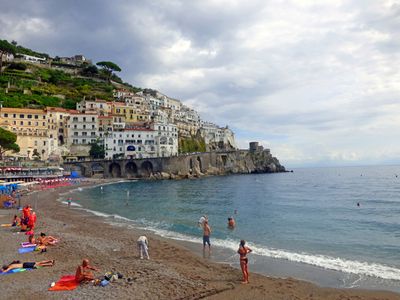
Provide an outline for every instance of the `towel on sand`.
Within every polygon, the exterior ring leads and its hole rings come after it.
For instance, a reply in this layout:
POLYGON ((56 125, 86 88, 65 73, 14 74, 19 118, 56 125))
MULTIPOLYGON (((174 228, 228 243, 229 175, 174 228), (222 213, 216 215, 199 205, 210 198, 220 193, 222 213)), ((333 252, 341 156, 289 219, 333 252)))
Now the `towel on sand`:
POLYGON ((28 247, 35 247, 38 245, 27 242, 22 242, 21 245, 21 247, 25 248, 28 247))
POLYGON ((75 275, 65 275, 67 276, 62 276, 59 281, 56 282, 54 286, 51 287, 47 290, 52 291, 59 291, 72 290, 76 289, 77 286, 79 286, 79 281, 78 283, 75 279, 75 275))
POLYGON ((9 271, 4 273, 2 272, 0 272, 0 275, 4 275, 16 273, 22 272, 30 270, 31 270, 33 269, 19 268, 18 269, 14 269, 10 270, 9 271))
POLYGON ((18 249, 18 252, 21 254, 35 251, 36 247, 37 246, 32 246, 34 247, 23 247, 18 249))

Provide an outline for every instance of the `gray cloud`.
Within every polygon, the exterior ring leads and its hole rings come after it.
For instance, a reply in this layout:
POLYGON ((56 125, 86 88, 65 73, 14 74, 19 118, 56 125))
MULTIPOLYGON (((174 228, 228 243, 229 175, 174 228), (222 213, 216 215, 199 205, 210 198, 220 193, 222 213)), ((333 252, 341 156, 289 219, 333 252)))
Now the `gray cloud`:
POLYGON ((380 162, 399 156, 400 142, 395 141, 396 129, 400 124, 398 99, 400 90, 398 65, 400 61, 399 44, 400 6, 394 1, 348 1, 328 0, 321 2, 307 1, 215 0, 193 1, 174 0, 168 1, 73 1, 3 1, 0 13, 0 38, 14 39, 23 45, 55 55, 70 55, 82 53, 96 61, 107 59, 114 61, 123 67, 122 78, 138 86, 155 88, 198 109, 204 118, 224 125, 228 124, 238 132, 237 138, 243 148, 249 140, 262 140, 286 164, 293 165, 326 163, 337 164, 380 162))

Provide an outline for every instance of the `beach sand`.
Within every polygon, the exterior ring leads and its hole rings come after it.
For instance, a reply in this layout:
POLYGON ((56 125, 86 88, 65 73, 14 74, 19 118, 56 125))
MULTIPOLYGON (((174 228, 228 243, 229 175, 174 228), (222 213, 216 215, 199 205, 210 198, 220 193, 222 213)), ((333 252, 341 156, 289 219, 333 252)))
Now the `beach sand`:
MULTIPOLYGON (((5 264, 17 259, 23 261, 37 261, 51 259, 57 260, 55 266, 0 277, 0 299, 204 299, 269 299, 273 300, 302 299, 340 300, 351 299, 400 299, 400 295, 395 293, 380 291, 347 290, 324 288, 305 282, 289 278, 285 279, 272 278, 250 273, 251 284, 241 285, 241 271, 229 266, 212 262, 197 255, 181 244, 147 233, 150 245, 150 260, 140 260, 137 254, 136 239, 145 232, 140 230, 113 226, 105 223, 102 218, 81 210, 70 208, 56 200, 61 192, 67 191, 72 187, 64 187, 54 190, 40 191, 38 195, 33 194, 22 199, 22 204, 31 203, 37 198, 37 212, 38 218, 36 233, 43 232, 61 239, 57 246, 50 247, 46 253, 36 253, 18 254, 18 248, 21 242, 27 241, 27 236, 23 233, 18 233, 15 228, 0 227, 0 243, 1 263, 5 264), (118 271, 125 277, 104 287, 85 284, 72 291, 52 292, 47 290, 52 282, 56 281, 63 275, 73 274, 83 258, 88 258, 92 264, 102 270, 95 275, 101 275, 108 271, 118 271)), ((16 210, 0 210, 0 223, 9 223, 16 210)), ((92 180, 80 185, 91 185, 101 182, 92 180)))

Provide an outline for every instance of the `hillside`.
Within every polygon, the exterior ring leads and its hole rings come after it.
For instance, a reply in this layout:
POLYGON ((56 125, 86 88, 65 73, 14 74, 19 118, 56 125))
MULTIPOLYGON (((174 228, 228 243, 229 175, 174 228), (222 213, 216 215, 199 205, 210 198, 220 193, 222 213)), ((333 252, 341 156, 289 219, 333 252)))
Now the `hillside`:
POLYGON ((5 107, 21 107, 42 108, 48 106, 75 109, 76 103, 84 98, 89 99, 99 98, 109 100, 113 99, 112 91, 117 86, 135 92, 142 90, 127 83, 123 83, 121 79, 113 73, 108 73, 103 69, 89 63, 83 63, 79 65, 73 65, 64 63, 57 57, 53 59, 49 58, 46 54, 39 53, 19 45, 15 49, 15 58, 13 62, 3 62, 2 74, 0 72, 0 100, 5 107), (44 62, 38 63, 24 61, 20 54, 35 55, 48 59, 44 62))

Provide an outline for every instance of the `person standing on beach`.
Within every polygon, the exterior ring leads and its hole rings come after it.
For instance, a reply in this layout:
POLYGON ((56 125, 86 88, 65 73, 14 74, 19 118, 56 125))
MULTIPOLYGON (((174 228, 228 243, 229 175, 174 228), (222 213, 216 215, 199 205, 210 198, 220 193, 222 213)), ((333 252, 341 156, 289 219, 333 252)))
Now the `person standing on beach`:
POLYGON ((71 207, 72 199, 70 196, 67 200, 68 208, 70 208, 71 207))
POLYGON ((253 251, 248 247, 244 245, 246 244, 245 240, 241 240, 240 243, 239 248, 237 252, 240 256, 240 264, 243 275, 243 279, 242 283, 244 284, 248 284, 249 282, 248 263, 248 261, 247 254, 253 251))
POLYGON ((146 236, 140 236, 137 241, 137 245, 140 258, 141 259, 143 259, 143 255, 146 259, 149 259, 148 248, 148 241, 146 236))
POLYGON ((205 220, 203 223, 203 251, 205 251, 206 245, 207 243, 208 245, 208 249, 210 253, 211 244, 210 242, 211 228, 208 223, 208 220, 205 220))

